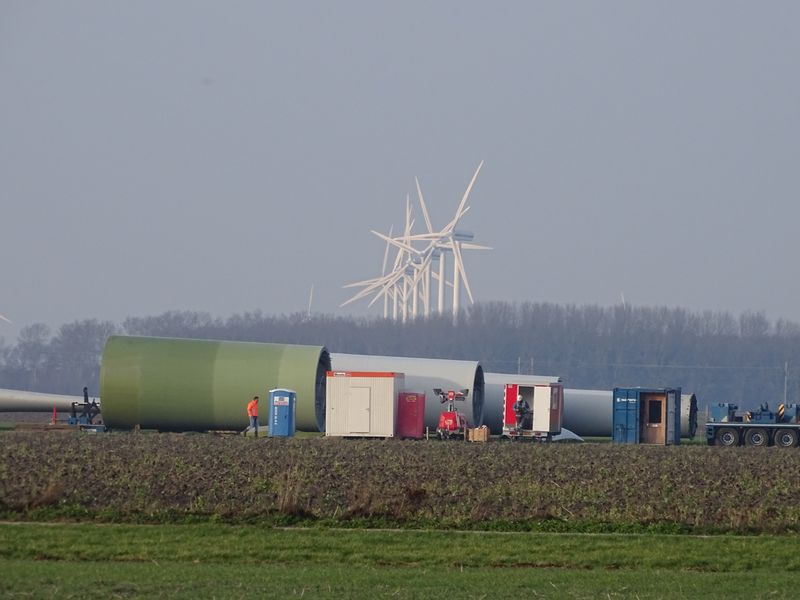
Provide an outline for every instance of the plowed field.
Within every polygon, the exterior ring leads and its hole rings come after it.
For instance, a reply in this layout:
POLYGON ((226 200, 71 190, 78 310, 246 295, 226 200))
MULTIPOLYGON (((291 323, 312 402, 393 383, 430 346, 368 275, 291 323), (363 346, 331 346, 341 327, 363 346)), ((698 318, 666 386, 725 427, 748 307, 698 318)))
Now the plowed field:
POLYGON ((152 522, 189 519, 315 521, 331 523, 416 524, 439 527, 618 531, 652 529, 683 531, 782 532, 800 530, 800 449, 618 446, 603 444, 559 445, 339 439, 250 439, 223 435, 25 433, 13 432, 0 435, 0 510, 5 518, 71 518, 152 522))

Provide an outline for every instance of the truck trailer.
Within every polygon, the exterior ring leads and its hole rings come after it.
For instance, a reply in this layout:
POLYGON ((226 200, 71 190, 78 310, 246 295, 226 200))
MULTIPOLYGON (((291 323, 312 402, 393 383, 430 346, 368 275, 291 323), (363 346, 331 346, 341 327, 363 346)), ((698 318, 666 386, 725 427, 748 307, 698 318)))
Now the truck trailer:
POLYGON ((738 411, 738 406, 731 403, 720 403, 710 406, 710 421, 705 424, 707 444, 731 447, 740 446, 775 446, 785 448, 796 447, 800 438, 800 404, 780 404, 774 412, 765 402, 758 409, 751 411, 738 411))

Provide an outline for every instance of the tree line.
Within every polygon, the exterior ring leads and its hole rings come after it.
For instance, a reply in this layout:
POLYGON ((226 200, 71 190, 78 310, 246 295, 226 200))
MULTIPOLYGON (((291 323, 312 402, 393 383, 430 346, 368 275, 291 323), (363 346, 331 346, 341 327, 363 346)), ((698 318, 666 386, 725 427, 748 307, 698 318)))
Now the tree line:
POLYGON ((678 386, 697 395, 701 406, 714 402, 735 402, 744 410, 767 400, 772 405, 783 401, 785 389, 788 402, 800 402, 800 325, 783 319, 771 322, 762 313, 694 312, 679 308, 615 306, 610 307, 525 303, 489 302, 470 306, 455 324, 450 316, 415 320, 402 324, 380 318, 357 318, 318 314, 270 315, 255 311, 219 318, 203 312, 171 311, 156 316, 127 318, 121 324, 93 319, 64 324, 54 332, 42 323, 23 328, 14 344, 0 343, 0 387, 77 395, 85 385, 97 396, 102 349, 108 336, 118 334, 322 345, 332 352, 479 360, 487 372, 559 375, 570 388, 607 389, 617 386, 678 386))

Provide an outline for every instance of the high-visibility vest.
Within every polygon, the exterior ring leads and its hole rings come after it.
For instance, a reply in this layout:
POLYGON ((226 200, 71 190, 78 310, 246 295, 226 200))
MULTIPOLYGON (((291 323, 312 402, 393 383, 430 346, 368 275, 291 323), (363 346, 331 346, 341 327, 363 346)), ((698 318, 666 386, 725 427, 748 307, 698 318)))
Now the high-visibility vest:
POLYGON ((248 416, 253 417, 258 417, 258 402, 255 400, 251 400, 247 406, 247 410, 248 416))

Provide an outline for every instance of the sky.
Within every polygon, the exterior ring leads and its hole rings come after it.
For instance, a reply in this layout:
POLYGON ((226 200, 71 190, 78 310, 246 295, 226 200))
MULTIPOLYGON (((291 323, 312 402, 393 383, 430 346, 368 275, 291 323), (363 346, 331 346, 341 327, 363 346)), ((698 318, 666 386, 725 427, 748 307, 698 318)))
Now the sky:
MULTIPOLYGON (((60 1, 4 0, 0 3, 0 315, 0 336, 11 342, 25 325, 155 315, 168 310, 201 310, 222 317, 245 311, 285 314, 306 310, 313 284, 313 312, 379 316, 381 309, 363 302, 339 308, 351 293, 343 284, 379 275, 385 244, 369 232, 403 228, 405 198, 418 176, 436 228, 449 221, 478 162, 485 161, 461 225, 494 250, 465 252, 465 267, 476 300, 614 305, 669 306, 699 310, 764 312, 768 317, 800 321, 800 279, 796 274, 800 179, 800 3, 792 1, 426 2, 60 1)), ((416 231, 422 231, 422 215, 415 207, 416 231)))

